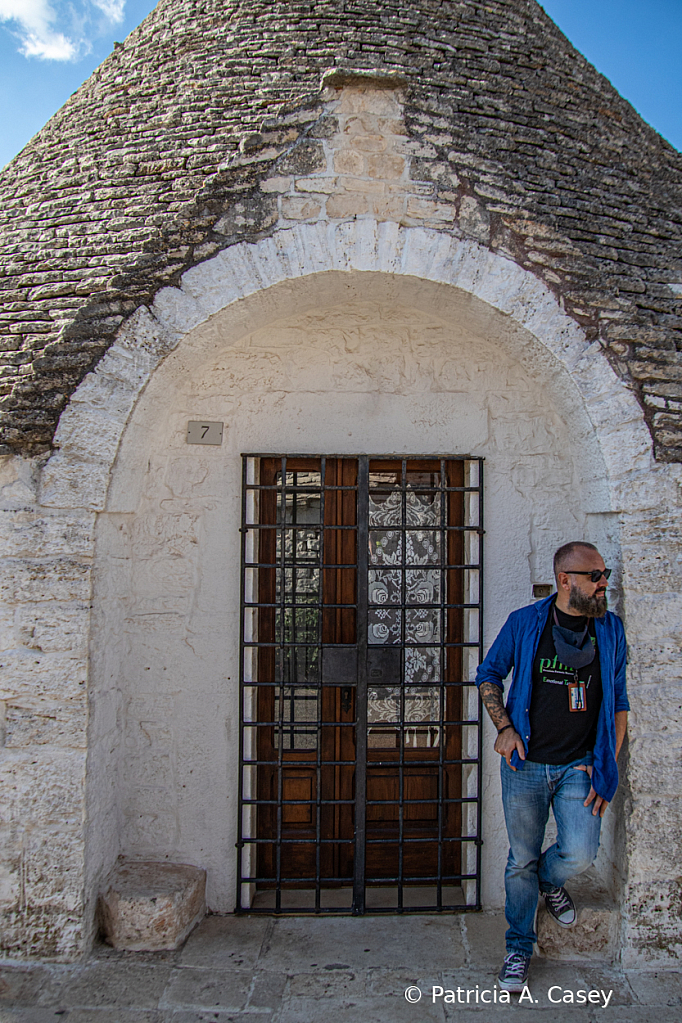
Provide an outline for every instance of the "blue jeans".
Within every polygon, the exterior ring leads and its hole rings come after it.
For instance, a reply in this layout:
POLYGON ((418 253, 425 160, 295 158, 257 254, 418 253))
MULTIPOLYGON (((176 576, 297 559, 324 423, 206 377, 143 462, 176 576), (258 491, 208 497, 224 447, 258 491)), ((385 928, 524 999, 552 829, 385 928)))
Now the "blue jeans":
POLYGON ((592 754, 566 765, 556 766, 525 761, 522 769, 514 771, 501 759, 502 797, 510 848, 505 874, 506 905, 505 912, 508 928, 506 935, 507 951, 518 951, 530 956, 537 938, 534 927, 539 892, 562 886, 570 878, 585 871, 595 859, 599 845, 601 818, 592 814, 594 804, 583 806, 591 785, 587 772, 574 769, 579 764, 592 764, 592 754), (557 842, 541 854, 541 850, 551 804, 557 827, 557 842))

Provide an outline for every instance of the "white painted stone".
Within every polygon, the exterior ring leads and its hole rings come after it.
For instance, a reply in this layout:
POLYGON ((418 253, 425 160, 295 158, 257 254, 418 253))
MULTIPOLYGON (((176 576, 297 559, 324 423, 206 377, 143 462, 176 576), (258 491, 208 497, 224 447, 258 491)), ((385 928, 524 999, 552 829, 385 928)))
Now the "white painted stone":
POLYGON ((56 600, 61 601, 77 600, 81 601, 88 600, 90 595, 90 566, 86 563, 68 558, 24 560, 15 559, 4 561, 4 571, 0 580, 0 600, 9 604, 36 601, 56 600))
POLYGON ((9 700, 28 697, 53 701, 78 699, 86 690, 88 671, 87 659, 70 651, 66 653, 45 653, 22 647, 3 651, 0 657, 0 700, 9 700))
MULTIPOLYGON (((90 511, 98 511, 104 507, 110 479, 111 462, 83 460, 68 450, 54 455, 46 466, 41 479, 40 500, 42 506, 56 508, 82 509, 90 511)), ((82 417, 83 431, 99 426, 96 417, 89 417, 84 413, 82 417)), ((116 448, 116 436, 110 433, 105 446, 110 452, 112 461, 116 448)), ((119 440, 122 425, 118 428, 119 440)))
POLYGON ((73 602, 23 603, 18 606, 15 619, 17 631, 21 642, 28 649, 46 653, 62 651, 72 652, 76 656, 82 656, 87 650, 89 626, 89 605, 74 601, 73 602))
MULTIPOLYGON (((596 539, 619 571, 620 543, 625 554, 624 591, 631 654, 630 675, 645 686, 631 693, 638 766, 630 773, 633 813, 627 836, 634 885, 644 876, 653 827, 646 764, 669 762, 670 748, 647 746, 646 733, 655 722, 651 692, 656 679, 682 680, 678 578, 679 539, 673 526, 682 498, 680 466, 653 465, 649 436, 636 401, 614 374, 598 345, 590 345, 537 278, 480 245, 428 227, 404 227, 368 216, 354 223, 298 224, 254 245, 237 245, 196 267, 123 326, 115 344, 71 400, 57 434, 61 448, 48 459, 0 461, 0 558, 6 558, 0 689, 13 736, 27 745, 0 751, 14 794, 8 805, 13 828, 24 813, 42 829, 68 821, 78 876, 69 907, 89 906, 84 926, 57 907, 61 954, 87 940, 97 892, 118 853, 205 863, 210 908, 228 912, 233 906, 236 814, 239 456, 243 450, 420 452, 467 451, 487 457, 487 563, 495 566, 494 586, 487 582, 485 640, 489 643, 511 609, 528 601, 531 582, 549 579, 552 549, 572 535, 596 539), (201 416, 226 423, 224 445, 199 452, 185 444, 186 421, 201 416), (88 793, 83 794, 82 736, 89 653, 92 665, 88 793), (84 588, 95 537, 95 516, 98 512, 93 619, 84 588), (40 560, 53 558, 75 565, 68 579, 40 560), (645 567, 657 545, 662 554, 648 584, 645 567), (52 591, 43 585, 42 571, 55 573, 52 591), (43 784, 54 773, 53 802, 43 784), (660 508, 671 509, 668 523, 660 521, 660 508), (85 837, 80 829, 87 798, 85 837)), ((490 731, 486 724, 484 904, 499 907, 505 844, 490 731)), ((673 830, 678 819, 672 780, 669 799, 654 811, 673 830)), ((0 890, 15 899, 17 876, 8 850, 0 890)), ((617 843, 612 819, 605 819, 605 847, 613 857, 617 843)), ((59 871, 47 875, 44 909, 61 882, 59 871)), ((671 865, 656 859, 657 884, 671 883, 671 865)), ((36 942, 39 931, 24 918, 21 926, 36 942)))
POLYGON ((87 706, 84 698, 56 703, 33 697, 17 697, 6 702, 4 733, 4 744, 8 749, 48 745, 85 750, 86 745, 87 706))
POLYGON ((679 882, 682 871, 682 818, 680 814, 682 797, 678 795, 671 799, 667 793, 660 796, 638 797, 627 821, 627 830, 632 842, 628 878, 630 884, 665 882, 673 879, 679 882))
POLYGON ((10 511, 0 511, 0 557, 16 558, 20 557, 35 558, 67 556, 80 557, 90 557, 93 552, 94 516, 89 510, 79 509, 56 513, 49 509, 27 507, 10 511))
MULTIPOLYGON (((78 828, 82 822, 82 793, 85 777, 85 751, 43 747, 39 753, 22 749, 0 749, 0 783, 4 797, 0 808, 0 823, 27 826, 61 825, 78 828)), ((59 875, 59 865, 56 863, 56 874, 59 875)))
MULTIPOLYGON (((499 567, 499 586, 489 595, 489 639, 511 608, 528 600, 530 576, 520 585, 518 564, 528 564, 528 543, 547 566, 554 545, 585 523, 574 487, 575 470, 566 458, 565 430, 546 390, 552 379, 536 366, 534 377, 506 354, 500 344, 412 306, 360 301, 314 306, 315 290, 301 312, 268 323, 240 337, 214 317, 187 357, 181 345, 156 373, 131 421, 116 467, 112 494, 119 492, 116 478, 138 480, 134 519, 115 511, 95 571, 112 603, 95 646, 117 660, 118 683, 128 694, 124 772, 122 851, 130 856, 202 859, 209 869, 209 906, 230 910, 234 891, 235 792, 206 779, 234 777, 238 716, 235 682, 238 623, 236 538, 239 521, 239 452, 244 450, 429 451, 454 449, 488 454, 488 479, 501 482, 488 499, 490 556, 499 567), (184 422, 194 407, 210 408, 229 424, 222 450, 196 452, 184 444, 184 422), (123 560, 132 568, 117 587, 106 564, 123 560), (556 530, 545 538, 537 508, 548 504, 547 517, 556 530), (529 474, 509 486, 521 456, 529 474), (194 769, 182 771, 184 790, 175 783, 180 758, 194 769), (200 714, 196 702, 198 692, 207 706, 200 714), (175 501, 184 518, 174 518, 175 501)), ((485 904, 500 906, 504 845, 486 842, 485 904)), ((503 827, 497 797, 486 813, 486 827, 501 835, 503 827)), ((95 677, 104 681, 103 668, 95 667, 95 677)), ((410 277, 415 294, 423 286, 410 277)))

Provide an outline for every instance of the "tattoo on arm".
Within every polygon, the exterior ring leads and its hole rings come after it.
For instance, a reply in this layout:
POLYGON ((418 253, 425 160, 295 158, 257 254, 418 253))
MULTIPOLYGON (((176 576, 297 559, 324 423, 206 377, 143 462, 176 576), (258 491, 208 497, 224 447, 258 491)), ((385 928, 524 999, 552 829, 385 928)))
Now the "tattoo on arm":
POLYGON ((498 730, 506 725, 511 724, 510 719, 505 709, 503 699, 503 692, 498 685, 488 682, 482 682, 479 688, 481 698, 493 723, 498 730))

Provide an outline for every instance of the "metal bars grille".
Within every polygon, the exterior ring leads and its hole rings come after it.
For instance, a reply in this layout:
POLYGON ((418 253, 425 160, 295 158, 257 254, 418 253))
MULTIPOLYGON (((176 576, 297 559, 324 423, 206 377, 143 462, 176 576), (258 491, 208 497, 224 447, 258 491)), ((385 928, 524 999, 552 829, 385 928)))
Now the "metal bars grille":
POLYGON ((348 913, 424 912, 480 909, 480 703, 472 679, 482 654, 483 462, 467 456, 311 456, 243 455, 240 771, 237 912, 348 913))

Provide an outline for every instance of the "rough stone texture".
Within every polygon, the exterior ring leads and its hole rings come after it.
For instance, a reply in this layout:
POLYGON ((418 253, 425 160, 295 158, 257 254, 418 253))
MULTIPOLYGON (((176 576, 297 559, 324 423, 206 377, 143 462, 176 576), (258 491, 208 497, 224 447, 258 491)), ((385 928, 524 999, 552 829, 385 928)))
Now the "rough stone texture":
POLYGON ((179 948, 206 912, 205 890, 206 872, 202 869, 187 864, 120 861, 110 880, 107 890, 100 896, 99 917, 104 939, 114 948, 135 951, 153 951, 179 948))
MULTIPOLYGON (((238 513, 237 455, 261 437, 265 451, 279 444, 316 449, 396 449, 450 450, 454 438, 488 459, 489 550, 501 553, 485 624, 488 643, 510 607, 528 600, 530 581, 547 582, 550 551, 574 529, 599 541, 615 566, 614 584, 627 618, 633 710, 622 829, 606 824, 602 867, 622 907, 625 955, 654 964, 679 960, 679 860, 682 778, 680 515, 682 511, 680 339, 680 156, 645 125, 530 0, 282 3, 164 0, 2 175, 4 366, 2 380, 6 452, 0 471, 0 553, 3 575, 0 615, 0 768, 8 797, 0 803, 2 947, 10 955, 74 956, 90 945, 97 892, 119 853, 198 862, 209 868, 209 904, 227 910, 234 859, 234 759, 236 747, 236 588, 223 570, 238 551, 225 527, 238 513), (201 413, 226 421, 225 448, 188 459, 183 423, 201 413), (193 793, 208 776, 224 801, 210 814, 193 793), (390 311, 354 322, 359 302, 390 311), (183 723, 202 719, 190 743, 178 740, 183 723), (504 545, 507 523, 495 510, 509 507, 515 541, 504 545), (175 635, 183 648, 169 666, 164 659, 175 635), (345 423, 368 425, 361 442, 345 423), (226 652, 215 638, 234 635, 226 652)), ((486 774, 486 858, 502 855, 496 778, 486 774)))
POLYGON ((320 919, 208 916, 191 935, 183 948, 172 952, 130 953, 99 946, 91 960, 77 964, 0 964, 0 1019, 5 1023, 155 1023, 349 1023, 412 1023, 416 1020, 443 1023, 484 1023, 499 1019, 522 1023, 573 1023, 584 1020, 617 1023, 679 1023, 682 1000, 682 973, 620 969, 597 963, 558 963, 534 957, 529 972, 529 996, 495 1004, 491 1001, 503 953, 505 922, 502 915, 469 914, 436 918, 420 916, 320 919), (403 994, 408 986, 418 986, 422 994, 419 1004, 409 1004, 403 994), (577 992, 593 992, 593 1003, 577 1002, 577 992))
MULTIPOLYGON (((116 343, 80 386, 61 419, 57 451, 48 459, 4 458, 0 544, 8 580, 2 621, 5 721, 31 745, 0 750, 0 765, 14 772, 14 797, 3 810, 2 896, 4 949, 11 955, 73 956, 89 947, 96 894, 125 840, 135 857, 173 854, 208 865, 213 901, 226 909, 233 889, 220 872, 234 868, 233 810, 224 818, 224 801, 211 815, 184 778, 216 778, 221 800, 232 800, 236 705, 230 683, 234 643, 225 654, 226 611, 237 596, 225 566, 238 551, 226 532, 226 512, 238 516, 238 469, 221 484, 215 470, 257 442, 271 451, 277 423, 298 443, 305 416, 317 425, 306 435, 337 449, 356 413, 334 420, 329 411, 342 380, 368 406, 377 450, 413 449, 417 428, 425 451, 449 445, 453 433, 488 458, 488 546, 498 566, 497 602, 487 600, 486 636, 489 642, 511 605, 524 602, 567 528, 551 501, 535 499, 572 449, 575 476, 566 476, 560 511, 610 552, 626 603, 631 650, 632 742, 641 746, 627 797, 625 852, 606 828, 610 879, 621 897, 626 955, 655 964, 678 957, 676 866, 662 851, 660 836, 679 830, 680 765, 672 763, 664 795, 645 770, 651 738, 663 726, 673 740, 680 734, 679 545, 677 527, 682 501, 679 466, 654 464, 640 409, 594 345, 535 275, 473 239, 461 240, 438 227, 405 227, 367 217, 351 223, 278 223, 277 233, 254 244, 237 244, 190 271, 119 328, 116 343), (183 430, 195 413, 225 418, 226 447, 188 459, 183 430), (85 758, 39 737, 63 734, 64 701, 73 700, 72 735, 85 734, 85 684, 89 684, 87 788, 83 791, 85 758), (418 418, 375 415, 376 401, 415 401, 422 391, 430 395, 418 418), (91 567, 97 537, 96 589, 88 628, 81 567, 91 567), (178 674, 172 702, 163 682, 170 637, 180 638, 181 654, 170 665, 178 674), (351 297, 389 303, 375 322, 347 307, 351 297), (301 346, 302 323, 286 317, 321 315, 318 341, 301 346), (38 861, 31 857, 33 835, 47 844, 57 834, 59 855, 38 861), (511 507, 520 499, 532 504, 513 519, 523 541, 505 545, 511 507), (217 545, 208 576, 196 559, 208 536, 217 545), (465 411, 485 399, 491 435, 465 411), (53 703, 31 723, 15 708, 34 707, 37 696, 53 703), (59 586, 43 586, 35 565, 43 558, 59 586), (198 735, 177 740, 179 722, 199 721, 198 735), (235 703, 229 714, 216 712, 216 696, 235 703), (417 310, 418 326, 410 327, 405 303, 417 310), (660 893, 639 914, 645 891, 660 893), (216 842, 207 829, 207 819, 219 821, 216 842), (84 656, 84 632, 90 635, 91 660, 84 656), (528 590, 518 567, 528 564, 528 590), (221 657, 212 667, 200 653, 221 657), (108 628, 116 642, 102 642, 108 628), (505 510, 495 526, 495 507, 505 510)), ((496 818, 497 786, 493 774, 485 778, 487 886, 505 842, 496 818)), ((302 173, 324 199, 329 165, 302 173)), ((302 180, 292 167, 281 195, 302 180)), ((365 99, 374 105, 377 89, 365 90, 365 99)))
POLYGON ((575 924, 570 928, 565 928, 556 923, 547 911, 544 899, 540 898, 537 917, 538 951, 542 956, 553 960, 614 963, 618 961, 620 954, 621 915, 617 906, 592 869, 566 885, 576 904, 577 916, 575 924))
POLYGON ((682 457, 680 188, 682 164, 679 154, 663 141, 571 46, 534 0, 382 2, 356 0, 286 3, 165 0, 105 62, 2 174, 1 228, 3 241, 3 408, 5 445, 16 450, 41 450, 50 445, 58 418, 79 382, 109 348, 119 324, 190 267, 240 240, 253 240, 275 230, 278 217, 340 219, 377 215, 408 223, 434 223, 510 256, 548 285, 636 392, 653 433, 657 458, 676 461, 682 457), (326 79, 327 96, 351 81, 354 67, 394 74, 388 85, 404 87, 405 119, 401 144, 385 142, 392 131, 359 125, 356 142, 332 170, 350 180, 337 194, 311 193, 301 182, 298 196, 280 196, 271 181, 318 171, 339 125, 320 92, 323 75, 336 66, 346 71, 326 79), (422 193, 403 201, 386 183, 399 182, 406 167, 422 193), (384 181, 384 187, 354 196, 351 179, 364 175, 384 181))

